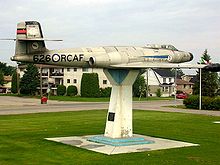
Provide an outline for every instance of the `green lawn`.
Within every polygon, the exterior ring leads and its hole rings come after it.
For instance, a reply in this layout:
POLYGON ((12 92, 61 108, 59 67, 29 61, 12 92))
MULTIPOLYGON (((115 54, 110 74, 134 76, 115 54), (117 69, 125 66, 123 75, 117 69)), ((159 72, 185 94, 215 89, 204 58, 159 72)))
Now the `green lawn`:
POLYGON ((212 121, 220 121, 220 117, 215 117, 189 114, 173 113, 146 111, 134 111, 134 133, 178 140, 200 144, 200 147, 192 147, 155 151, 137 153, 114 155, 110 156, 66 145, 44 140, 44 138, 51 137, 73 136, 84 135, 102 134, 104 131, 106 111, 102 111, 84 111, 74 112, 48 113, 21 115, 0 116, 0 165, 11 164, 11 165, 38 164, 75 164, 123 164, 166 165, 190 165, 194 164, 213 165, 220 165, 220 124, 213 124, 212 121))

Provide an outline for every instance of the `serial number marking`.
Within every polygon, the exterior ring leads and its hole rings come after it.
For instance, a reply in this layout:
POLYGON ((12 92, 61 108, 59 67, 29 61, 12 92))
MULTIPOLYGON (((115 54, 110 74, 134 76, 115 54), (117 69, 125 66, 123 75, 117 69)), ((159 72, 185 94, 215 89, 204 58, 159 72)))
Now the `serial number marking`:
POLYGON ((37 63, 53 62, 67 62, 82 61, 83 57, 84 59, 84 54, 77 54, 79 55, 75 54, 76 55, 68 54, 69 55, 63 54, 56 54, 57 53, 50 55, 51 54, 46 55, 40 54, 42 55, 34 55, 33 57, 33 61, 37 63))

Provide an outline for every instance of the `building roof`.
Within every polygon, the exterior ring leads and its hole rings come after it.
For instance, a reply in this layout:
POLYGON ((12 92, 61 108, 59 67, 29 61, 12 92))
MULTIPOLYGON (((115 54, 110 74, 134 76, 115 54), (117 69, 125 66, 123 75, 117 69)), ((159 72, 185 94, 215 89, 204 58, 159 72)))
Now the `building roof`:
POLYGON ((192 77, 190 81, 190 82, 195 83, 198 79, 196 75, 192 75, 192 77))
POLYGON ((167 69, 151 69, 162 77, 174 77, 173 73, 169 70, 167 69))
POLYGON ((195 83, 190 82, 180 79, 176 79, 176 84, 179 85, 193 85, 195 83))

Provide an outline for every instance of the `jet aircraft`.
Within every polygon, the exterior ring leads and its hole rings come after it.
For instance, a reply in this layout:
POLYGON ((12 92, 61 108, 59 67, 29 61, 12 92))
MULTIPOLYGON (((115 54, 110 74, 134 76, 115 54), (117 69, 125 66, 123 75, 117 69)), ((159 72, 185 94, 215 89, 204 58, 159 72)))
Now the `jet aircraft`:
POLYGON ((15 55, 11 58, 13 61, 28 62, 40 63, 47 64, 52 64, 64 66, 85 67, 110 68, 139 68, 160 67, 164 68, 168 67, 170 68, 179 66, 175 64, 191 61, 193 59, 193 55, 191 53, 178 50, 174 46, 170 45, 148 45, 140 47, 134 46, 110 46, 92 47, 78 48, 55 50, 48 50, 45 45, 45 41, 50 41, 43 38, 42 30, 39 22, 33 21, 27 21, 25 22, 21 22, 17 24, 17 28, 16 45, 15 55))

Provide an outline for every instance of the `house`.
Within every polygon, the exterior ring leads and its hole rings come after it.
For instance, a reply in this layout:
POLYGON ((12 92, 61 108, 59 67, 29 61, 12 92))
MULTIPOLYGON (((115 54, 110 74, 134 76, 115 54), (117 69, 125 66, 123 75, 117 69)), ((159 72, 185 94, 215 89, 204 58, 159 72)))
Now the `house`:
POLYGON ((176 80, 177 88, 177 90, 184 92, 188 94, 192 94, 193 92, 193 86, 197 79, 196 75, 184 75, 182 76, 181 77, 181 78, 176 80))
MULTIPOLYGON (((107 79, 102 69, 96 68, 85 68, 67 67, 55 66, 49 65, 35 64, 39 70, 39 74, 41 69, 42 71, 42 92, 45 93, 47 92, 49 85, 51 93, 55 95, 57 94, 57 86, 60 85, 64 85, 67 87, 71 85, 72 85, 76 86, 78 90, 78 94, 80 94, 81 80, 83 73, 98 73, 99 77, 99 84, 100 88, 112 87, 109 81, 107 79)), ((20 79, 24 74, 24 72, 26 68, 26 65, 19 65, 18 67, 18 71, 20 75, 20 79)), ((40 87, 38 87, 38 88, 40 92, 40 87)))
POLYGON ((156 93, 158 89, 160 89, 162 93, 162 97, 166 97, 174 95, 175 87, 174 83, 175 83, 174 77, 172 72, 170 70, 166 69, 149 69, 143 74, 144 78, 145 76, 146 84, 148 84, 149 90, 149 92, 148 92, 150 96, 156 96, 156 93))
POLYGON ((194 83, 187 81, 186 81, 182 79, 177 79, 176 81, 177 87, 177 91, 181 91, 188 94, 192 94, 193 92, 193 88, 192 90, 194 83))
POLYGON ((4 76, 4 82, 6 83, 1 86, 0 87, 0 93, 11 93, 11 88, 12 76, 4 76))

